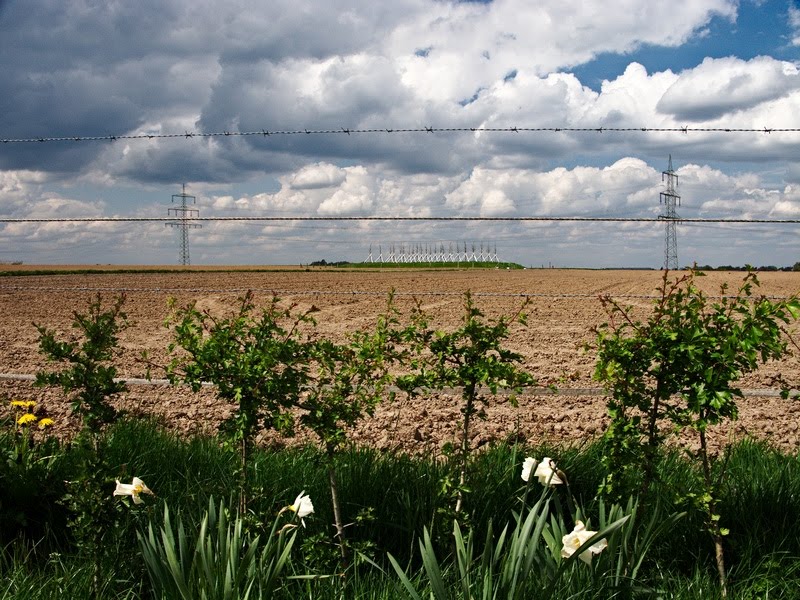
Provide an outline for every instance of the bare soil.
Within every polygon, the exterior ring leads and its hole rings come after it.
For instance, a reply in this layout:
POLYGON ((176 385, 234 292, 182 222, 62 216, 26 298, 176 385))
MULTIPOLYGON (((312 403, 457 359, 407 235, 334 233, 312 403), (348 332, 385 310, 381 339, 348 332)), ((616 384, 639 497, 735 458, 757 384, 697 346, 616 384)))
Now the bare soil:
MULTIPOLYGON (((38 388, 16 375, 32 375, 48 365, 38 351, 36 322, 71 336, 72 311, 83 312, 99 292, 107 303, 118 293, 126 293, 125 310, 133 326, 121 335, 120 377, 145 378, 146 368, 139 358, 145 350, 153 363, 166 364, 172 333, 164 324, 170 296, 181 306, 195 300, 199 307, 220 313, 231 309, 246 290, 254 290, 259 301, 265 303, 275 295, 302 308, 316 306, 319 333, 341 339, 351 330, 370 327, 386 304, 389 291, 393 289, 402 314, 406 317, 417 298, 438 327, 457 327, 463 315, 463 293, 469 289, 488 318, 514 314, 528 296, 528 327, 515 327, 507 345, 524 356, 524 365, 543 385, 556 384, 559 394, 539 392, 521 395, 517 409, 504 396, 490 400, 484 419, 476 422, 472 442, 476 448, 505 438, 557 444, 579 444, 600 435, 606 424, 604 395, 593 378, 594 354, 583 347, 595 338, 591 328, 606 320, 598 296, 606 293, 647 314, 662 275, 656 271, 520 270, 429 270, 339 271, 320 269, 275 269, 261 272, 213 270, 204 272, 197 268, 166 272, 140 272, 33 275, 0 279, 0 396, 37 401, 36 414, 53 418, 59 435, 74 433, 77 424, 60 390, 38 388)), ((395 402, 384 404, 350 434, 353 440, 382 449, 437 455, 446 443, 455 441, 460 421, 460 399, 455 395, 439 394, 411 400, 400 395, 395 402)), ((772 378, 778 374, 791 381, 800 381, 800 362, 793 356, 767 366, 740 382, 747 395, 741 402, 738 421, 715 429, 712 438, 716 446, 744 435, 766 440, 785 451, 796 452, 800 444, 800 404, 777 397, 772 378)), ((208 388, 194 394, 186 387, 133 384, 115 403, 131 413, 156 415, 165 425, 181 433, 212 432, 231 409, 208 388)), ((800 291, 800 272, 759 274, 762 294, 784 298, 800 291)), ((710 273, 698 282, 711 294, 718 294, 723 282, 735 289, 742 282, 743 273, 710 273)), ((283 444, 309 441, 302 433, 296 440, 279 439, 268 431, 259 437, 264 444, 283 444)), ((0 418, 10 411, 8 402, 1 403, 0 418)), ((151 377, 164 377, 156 368, 151 377)), ((689 437, 681 442, 692 446, 689 437)))

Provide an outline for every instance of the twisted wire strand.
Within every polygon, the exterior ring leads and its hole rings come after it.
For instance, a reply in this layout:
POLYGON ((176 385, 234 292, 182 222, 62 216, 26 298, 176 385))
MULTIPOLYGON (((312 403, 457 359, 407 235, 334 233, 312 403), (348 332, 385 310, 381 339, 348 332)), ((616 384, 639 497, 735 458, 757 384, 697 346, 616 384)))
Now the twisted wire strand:
MULTIPOLYGON (((0 293, 30 292, 115 293, 191 294, 243 294, 249 292, 277 296, 307 296, 386 297, 387 291, 352 290, 344 291, 316 289, 295 290, 287 288, 251 288, 155 287, 80 286, 38 286, 10 285, 0 287, 0 293)), ((569 299, 586 299, 597 300, 599 296, 623 300, 654 300, 661 297, 653 294, 617 294, 604 292, 592 293, 554 293, 498 292, 471 292, 472 297, 493 298, 569 299)), ((394 291, 394 297, 454 297, 463 298, 463 291, 394 291)), ((717 300, 736 299, 736 295, 709 295, 705 298, 717 300)), ((773 300, 789 300, 789 296, 766 295, 758 297, 773 300)))
MULTIPOLYGON (((439 217, 369 216, 234 216, 201 217, 181 217, 180 222, 236 222, 251 222, 338 221, 386 221, 433 222, 440 221, 463 222, 552 222, 562 221, 571 222, 634 222, 663 223, 667 221, 673 221, 677 223, 716 223, 739 224, 799 224, 800 219, 752 219, 730 218, 685 218, 679 217, 674 219, 662 217, 597 217, 551 216, 495 217, 476 216, 464 217, 455 217, 443 216, 439 217)), ((0 217, 0 223, 30 223, 103 222, 175 222, 175 217, 43 217, 31 218, 0 217)))
MULTIPOLYGON (((600 397, 607 395, 607 390, 600 388, 568 388, 564 387, 555 389, 547 387, 534 386, 525 389, 522 395, 527 396, 553 395, 557 396, 600 397)), ((113 380, 133 386, 176 386, 167 379, 153 378, 152 379, 131 377, 127 378, 120 377, 113 380)), ((746 397, 781 397, 780 390, 766 388, 742 389, 742 394, 746 397)), ((12 373, 0 373, 0 381, 20 381, 33 382, 36 378, 34 374, 12 373)), ((502 398, 513 394, 518 396, 519 394, 504 389, 500 389, 492 394, 502 398)), ((445 394, 460 394, 459 388, 447 387, 440 391, 445 394)), ((202 382, 201 386, 209 388, 215 387, 214 383, 202 382)), ((489 393, 489 388, 480 388, 481 393, 489 393)), ((397 388, 391 387, 395 391, 401 391, 397 388)), ((176 385, 186 387, 184 383, 176 385)))
POLYGON ((800 128, 772 127, 753 128, 749 127, 607 127, 438 127, 424 127, 407 128, 349 128, 345 127, 326 129, 290 129, 239 131, 218 131, 212 132, 186 131, 182 133, 144 133, 93 135, 70 135, 60 136, 54 135, 12 138, 0 138, 0 142, 7 144, 16 144, 62 142, 78 142, 132 140, 179 139, 229 137, 250 137, 255 136, 267 138, 273 136, 377 134, 410 133, 456 133, 460 132, 483 133, 583 133, 621 133, 630 132, 653 133, 759 133, 763 134, 800 132, 800 128))

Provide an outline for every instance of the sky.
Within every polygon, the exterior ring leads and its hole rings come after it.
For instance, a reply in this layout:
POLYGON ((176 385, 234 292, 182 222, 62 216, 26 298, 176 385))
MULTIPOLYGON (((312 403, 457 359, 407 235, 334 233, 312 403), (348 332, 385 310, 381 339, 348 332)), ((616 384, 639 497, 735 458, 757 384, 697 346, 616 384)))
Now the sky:
MULTIPOLYGON (((247 217, 252 220, 204 221, 187 232, 191 265, 307 264, 312 261, 363 261, 417 246, 491 248, 498 259, 535 267, 659 268, 665 263, 665 223, 630 221, 496 221, 308 220, 323 217, 507 217, 655 218, 665 213, 661 199, 670 158, 677 178, 677 215, 684 218, 777 220, 800 219, 800 133, 762 130, 800 128, 800 4, 794 0, 603 0, 496 0, 487 2, 322 0, 138 0, 0 0, 0 261, 39 264, 181 264, 181 229, 162 222, 57 221, 72 218, 165 218, 175 214, 183 184, 201 218, 247 217), (307 130, 342 132, 281 135, 184 135, 307 130), (759 129, 754 132, 640 130, 682 128, 691 129, 759 129), (93 136, 144 136, 134 139, 73 140, 93 136), (481 131, 481 129, 550 128, 546 131, 481 131), (22 142, 17 140, 68 137, 66 141, 22 142), (258 217, 294 217, 298 220, 264 221, 258 217), (33 224, 14 219, 54 219, 33 224), (343 132, 375 128, 375 134, 343 132)), ((675 224, 679 265, 792 265, 800 260, 800 225, 789 223, 683 223, 675 224)))

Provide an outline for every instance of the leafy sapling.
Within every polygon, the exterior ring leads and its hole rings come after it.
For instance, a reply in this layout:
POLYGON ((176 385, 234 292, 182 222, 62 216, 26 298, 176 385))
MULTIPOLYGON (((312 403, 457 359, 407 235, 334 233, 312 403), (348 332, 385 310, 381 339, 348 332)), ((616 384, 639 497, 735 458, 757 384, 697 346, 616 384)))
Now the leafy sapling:
POLYGON ((722 594, 727 594, 723 541, 726 530, 722 525, 718 507, 719 487, 725 472, 724 464, 715 469, 707 437, 707 428, 739 416, 736 400, 743 395, 736 382, 768 361, 781 359, 788 351, 788 325, 800 315, 800 301, 795 295, 783 301, 754 296, 753 291, 759 285, 756 273, 748 272, 735 295, 729 295, 725 284, 720 291, 720 300, 713 301, 697 287, 695 280, 704 274, 693 270, 671 281, 665 271, 652 312, 645 322, 635 320, 631 310, 608 297, 601 298, 610 320, 596 329, 598 358, 595 374, 609 388, 608 411, 611 421, 606 434, 607 450, 605 461, 610 474, 604 490, 618 496, 621 491, 619 477, 641 469, 644 492, 653 481, 657 451, 669 432, 687 430, 697 435, 697 448, 689 453, 699 463, 703 493, 697 496, 697 504, 705 515, 706 526, 715 544, 717 566, 722 594))
POLYGON ((110 308, 103 309, 100 294, 90 303, 87 313, 73 312, 73 327, 80 335, 67 340, 59 340, 57 332, 42 325, 34 324, 38 331, 40 352, 51 362, 66 365, 63 369, 55 371, 43 370, 36 374, 36 386, 58 386, 72 398, 72 411, 82 419, 84 432, 96 436, 103 427, 116 419, 118 413, 110 403, 112 397, 127 390, 125 383, 116 379, 118 373, 112 361, 119 353, 118 345, 120 333, 129 327, 127 316, 121 309, 126 299, 124 295, 118 296, 110 308))
MULTIPOLYGON (((464 293, 464 317, 460 327, 452 331, 435 331, 428 328, 425 318, 418 318, 419 326, 410 330, 412 340, 419 347, 428 348, 421 361, 418 372, 398 378, 398 386, 412 394, 421 389, 441 390, 450 387, 460 388, 462 400, 461 412, 462 416, 458 457, 458 483, 454 510, 457 515, 461 513, 467 484, 468 467, 471 450, 470 441, 472 420, 481 415, 482 408, 488 404, 490 396, 495 395, 499 389, 519 390, 524 387, 536 385, 536 379, 521 368, 522 356, 503 345, 509 336, 512 323, 526 324, 526 316, 524 312, 528 302, 524 302, 513 316, 488 321, 475 304, 471 293, 464 293)), ((511 400, 516 407, 516 399, 512 394, 511 400)))
POLYGON ((216 316, 207 311, 200 311, 194 303, 174 311, 167 323, 174 328, 174 341, 168 348, 174 355, 167 371, 171 381, 188 383, 196 392, 206 381, 215 384, 218 396, 234 405, 235 411, 221 426, 226 446, 239 455, 240 513, 245 515, 248 501, 248 467, 256 433, 262 427, 286 432, 292 430, 294 420, 290 409, 297 404, 301 392, 309 382, 308 363, 308 342, 303 338, 302 325, 314 325, 311 315, 317 308, 296 312, 294 306, 282 307, 277 296, 263 309, 257 311, 253 292, 248 292, 239 302, 238 310, 230 317, 216 316))
POLYGON ((112 529, 117 515, 108 501, 107 485, 109 468, 99 450, 99 436, 104 427, 117 419, 117 412, 110 402, 113 397, 127 389, 125 383, 116 379, 117 371, 113 361, 119 353, 119 334, 129 326, 126 314, 122 311, 125 295, 118 296, 110 308, 104 308, 99 294, 90 303, 87 313, 74 312, 73 327, 79 335, 60 341, 58 333, 42 325, 35 325, 39 333, 40 352, 51 362, 63 364, 63 368, 55 371, 43 370, 36 374, 36 386, 59 386, 72 399, 72 411, 82 419, 83 428, 75 443, 82 458, 80 473, 68 485, 64 500, 72 513, 70 525, 81 553, 89 559, 93 566, 91 593, 93 598, 99 598, 103 579, 102 568, 106 532, 112 529))
POLYGON ((397 314, 390 294, 385 313, 379 317, 373 330, 352 332, 346 343, 339 344, 327 339, 318 340, 309 348, 315 371, 297 405, 302 411, 300 422, 317 435, 325 451, 330 489, 338 541, 342 560, 346 563, 348 559, 348 551, 345 536, 345 525, 339 497, 335 460, 337 453, 347 443, 347 431, 355 425, 365 416, 373 414, 391 380, 389 368, 400 355, 396 348, 399 337, 397 314))

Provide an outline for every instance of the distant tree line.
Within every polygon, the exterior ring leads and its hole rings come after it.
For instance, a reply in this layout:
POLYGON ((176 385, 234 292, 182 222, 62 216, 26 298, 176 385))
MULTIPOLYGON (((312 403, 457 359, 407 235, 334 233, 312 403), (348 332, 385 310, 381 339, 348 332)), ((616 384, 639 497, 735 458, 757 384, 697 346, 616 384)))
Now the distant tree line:
POLYGON ((329 262, 324 259, 316 261, 309 263, 309 266, 332 266, 337 267, 349 265, 351 263, 348 261, 333 261, 329 262))
POLYGON ((780 267, 772 265, 764 266, 760 266, 755 268, 749 265, 742 266, 722 265, 715 267, 708 265, 697 265, 695 269, 702 271, 742 271, 755 270, 761 272, 773 272, 782 271, 787 272, 796 271, 800 271, 800 262, 796 262, 793 266, 784 266, 780 267))

